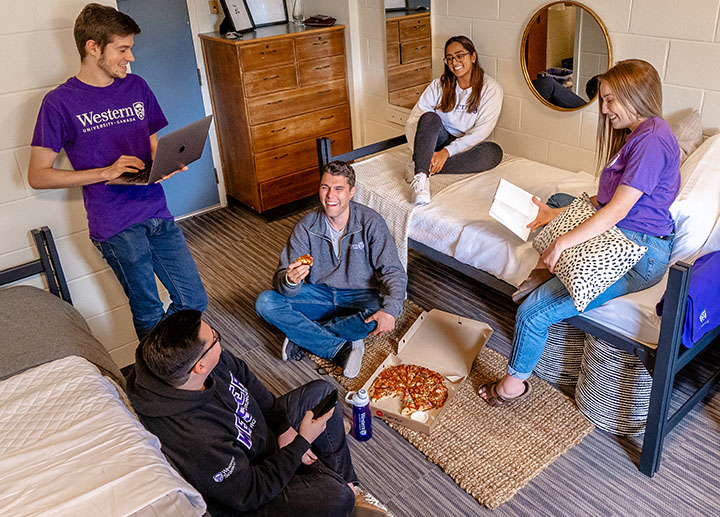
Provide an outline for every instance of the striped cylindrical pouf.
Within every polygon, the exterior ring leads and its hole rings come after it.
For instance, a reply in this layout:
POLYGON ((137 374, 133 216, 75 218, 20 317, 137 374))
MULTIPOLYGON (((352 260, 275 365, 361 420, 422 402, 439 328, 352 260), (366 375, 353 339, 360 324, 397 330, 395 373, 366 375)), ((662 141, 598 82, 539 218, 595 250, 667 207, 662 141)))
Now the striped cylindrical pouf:
POLYGON ((541 357, 534 370, 535 375, 546 381, 558 384, 574 385, 578 378, 583 353, 585 334, 584 332, 564 322, 560 322, 550 326, 545 348, 541 357))
POLYGON ((652 383, 652 379, 645 367, 636 356, 612 346, 606 342, 587 334, 581 367, 575 393, 575 399, 578 409, 599 428, 616 435, 633 435, 643 433, 648 411, 652 383))

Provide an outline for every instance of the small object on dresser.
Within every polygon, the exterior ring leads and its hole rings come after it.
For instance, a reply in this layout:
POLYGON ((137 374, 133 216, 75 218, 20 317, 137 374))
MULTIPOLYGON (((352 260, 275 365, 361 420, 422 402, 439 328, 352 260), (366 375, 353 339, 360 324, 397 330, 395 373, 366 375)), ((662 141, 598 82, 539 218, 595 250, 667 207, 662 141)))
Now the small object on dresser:
POLYGON ((330 16, 318 14, 313 16, 312 16, 305 19, 304 24, 307 26, 311 26, 328 27, 334 25, 336 21, 336 19, 330 16))

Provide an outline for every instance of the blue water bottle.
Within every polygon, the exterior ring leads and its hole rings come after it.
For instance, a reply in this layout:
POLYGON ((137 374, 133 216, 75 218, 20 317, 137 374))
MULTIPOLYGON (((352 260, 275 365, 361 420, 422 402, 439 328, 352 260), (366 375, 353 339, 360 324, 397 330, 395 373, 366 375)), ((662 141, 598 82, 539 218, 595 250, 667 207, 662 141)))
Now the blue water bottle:
POLYGON ((372 436, 372 423, 368 392, 364 388, 356 392, 351 391, 346 394, 345 400, 353 406, 353 422, 352 431, 355 439, 362 442, 369 440, 372 436))

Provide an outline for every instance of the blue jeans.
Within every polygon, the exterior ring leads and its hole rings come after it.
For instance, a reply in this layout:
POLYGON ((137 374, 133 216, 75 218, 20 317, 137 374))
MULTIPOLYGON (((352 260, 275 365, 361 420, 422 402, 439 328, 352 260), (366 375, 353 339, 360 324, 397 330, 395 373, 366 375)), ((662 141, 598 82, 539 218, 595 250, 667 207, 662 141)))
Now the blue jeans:
MULTIPOLYGON (((508 366, 508 373, 515 378, 524 379, 529 378, 543 352, 548 335, 548 328, 553 324, 579 314, 568 291, 557 277, 553 277, 530 294, 517 310, 513 347, 508 366)), ((586 312, 595 308, 614 298, 648 288, 660 281, 668 268, 673 242, 673 236, 661 238, 630 230, 620 229, 628 238, 639 245, 648 247, 648 251, 632 269, 607 289, 587 306, 586 312)), ((551 197, 547 204, 553 206, 564 206, 575 198, 564 194, 551 197)))
POLYGON ((364 323, 366 319, 381 308, 381 297, 379 291, 372 289, 340 289, 321 284, 303 284, 298 294, 292 297, 287 297, 273 290, 264 291, 259 295, 255 306, 258 314, 285 334, 290 341, 320 357, 332 359, 347 341, 363 339, 377 327, 376 322, 364 323))
POLYGON ((208 298, 182 232, 173 221, 159 218, 152 218, 125 229, 104 242, 94 242, 120 282, 128 298, 133 317, 133 325, 140 340, 165 316, 183 309, 193 309, 204 311, 208 303, 208 298), (170 293, 171 303, 166 313, 158 294, 155 274, 170 293))

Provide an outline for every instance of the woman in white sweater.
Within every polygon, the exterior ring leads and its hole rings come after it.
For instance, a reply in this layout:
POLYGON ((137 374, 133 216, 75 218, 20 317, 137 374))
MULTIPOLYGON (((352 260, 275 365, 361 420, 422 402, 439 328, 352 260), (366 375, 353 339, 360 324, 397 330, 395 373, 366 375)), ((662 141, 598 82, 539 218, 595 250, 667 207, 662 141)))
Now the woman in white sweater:
POLYGON ((464 36, 454 36, 445 43, 444 71, 441 77, 432 81, 413 108, 406 124, 406 136, 413 152, 413 165, 408 170, 408 180, 412 182, 415 204, 430 203, 429 176, 438 173, 462 174, 480 172, 493 168, 499 164, 502 158, 502 149, 496 143, 484 141, 493 130, 500 114, 503 97, 502 88, 494 79, 486 75, 478 63, 476 50, 471 40, 464 36))

